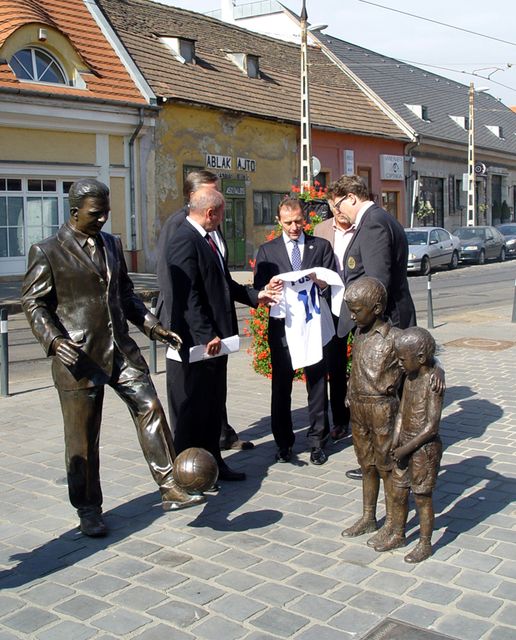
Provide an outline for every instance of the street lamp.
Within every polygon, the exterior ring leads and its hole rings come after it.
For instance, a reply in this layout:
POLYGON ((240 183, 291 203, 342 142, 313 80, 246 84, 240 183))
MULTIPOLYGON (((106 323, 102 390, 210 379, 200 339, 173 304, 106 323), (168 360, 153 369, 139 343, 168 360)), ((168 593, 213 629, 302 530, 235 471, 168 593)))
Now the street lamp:
POLYGON ((308 53, 307 42, 307 32, 308 28, 307 21, 306 1, 304 0, 300 17, 301 37, 301 120, 300 153, 300 185, 301 191, 309 189, 312 184, 312 179, 313 173, 311 163, 311 133, 310 112, 309 97, 308 64, 307 57, 308 53))
POLYGON ((475 90, 474 83, 471 81, 469 89, 469 115, 468 138, 468 175, 467 210, 467 226, 473 226, 476 224, 475 199, 475 154, 474 131, 474 102, 475 92, 480 92, 488 90, 488 87, 480 87, 475 90))

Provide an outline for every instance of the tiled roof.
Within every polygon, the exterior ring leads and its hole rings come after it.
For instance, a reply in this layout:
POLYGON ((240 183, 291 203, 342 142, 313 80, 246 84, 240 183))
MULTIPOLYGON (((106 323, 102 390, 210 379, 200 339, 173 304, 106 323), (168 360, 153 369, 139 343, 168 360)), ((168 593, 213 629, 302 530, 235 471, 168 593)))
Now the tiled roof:
POLYGON ((70 95, 92 99, 116 101, 141 104, 145 103, 145 99, 136 86, 120 59, 106 39, 83 0, 0 0, 0 47, 16 29, 31 23, 40 23, 59 30, 71 43, 93 72, 83 75, 88 89, 81 89, 53 84, 44 84, 18 81, 7 64, 0 65, 0 87, 19 89, 57 95, 70 95))
MULTIPOLYGON (((468 133, 449 116, 468 117, 468 97, 469 87, 454 81, 328 35, 317 32, 317 40, 325 46, 393 109, 425 140, 430 138, 467 145, 468 133), (422 120, 405 105, 425 105, 428 109, 428 123, 422 120)), ((485 93, 475 93, 475 143, 476 147, 516 154, 516 113, 495 98, 485 93), (486 126, 502 126, 504 139, 497 138, 486 126)))
MULTIPOLYGON (((105 13, 123 43, 156 95, 171 99, 291 122, 300 122, 300 49, 298 45, 287 43, 254 33, 203 15, 145 0, 98 0, 97 3, 105 13), (184 64, 177 60, 172 51, 160 41, 159 36, 188 38, 196 41, 196 64, 184 64), (228 52, 253 54, 260 57, 261 78, 248 78, 227 56, 228 52)), ((319 127, 368 135, 407 140, 405 134, 342 73, 318 49, 309 48, 311 113, 312 125, 319 127)))

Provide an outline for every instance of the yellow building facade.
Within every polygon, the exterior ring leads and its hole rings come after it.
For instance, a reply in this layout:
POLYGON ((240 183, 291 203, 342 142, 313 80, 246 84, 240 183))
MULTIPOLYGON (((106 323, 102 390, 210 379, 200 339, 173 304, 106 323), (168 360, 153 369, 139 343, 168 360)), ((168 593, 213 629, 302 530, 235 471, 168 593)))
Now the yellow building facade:
POLYGON ((165 103, 156 122, 155 139, 155 189, 157 213, 156 239, 166 218, 184 205, 183 190, 183 178, 189 170, 201 168, 211 170, 219 176, 226 203, 224 234, 228 243, 230 267, 246 267, 274 223, 277 204, 282 196, 290 192, 294 177, 298 172, 296 161, 298 126, 224 111, 187 105, 165 103))

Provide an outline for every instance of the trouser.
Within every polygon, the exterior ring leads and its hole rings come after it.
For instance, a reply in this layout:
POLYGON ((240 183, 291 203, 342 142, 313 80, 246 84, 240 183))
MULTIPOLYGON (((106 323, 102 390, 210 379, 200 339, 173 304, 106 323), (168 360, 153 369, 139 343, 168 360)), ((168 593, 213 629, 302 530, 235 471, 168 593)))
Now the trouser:
MULTIPOLYGON (((291 397, 294 372, 288 347, 276 344, 271 347, 272 378, 271 383, 272 390, 271 399, 271 426, 273 435, 277 445, 281 450, 293 446, 295 439, 291 414, 291 397)), ((315 364, 304 368, 308 397, 309 427, 307 436, 310 447, 322 447, 329 431, 328 414, 328 401, 326 381, 327 364, 326 348, 325 346, 322 360, 315 364)))
MULTIPOLYGON (((173 393, 177 395, 177 391, 173 392, 172 387, 181 383, 175 371, 176 367, 172 364, 174 361, 167 358, 166 362, 167 382, 167 395, 169 414, 169 423, 174 437, 177 418, 175 407, 176 403, 173 398, 173 393)), ((240 438, 233 427, 229 424, 228 420, 226 404, 227 390, 224 394, 224 404, 221 423, 221 432, 219 445, 222 450, 236 441, 240 438)))
MULTIPOLYGON (((104 385, 76 390, 58 390, 64 422, 65 454, 69 495, 70 501, 80 515, 92 510, 100 510, 102 503, 102 495, 99 470, 99 443, 104 393, 104 385)), ((153 478, 159 486, 165 488, 172 480, 171 474, 175 457, 171 433, 161 404, 149 375, 130 367, 125 367, 123 376, 117 376, 117 380, 108 383, 127 406, 137 430, 138 439, 153 478)))
POLYGON ((328 357, 329 391, 333 423, 336 426, 344 426, 349 424, 350 420, 350 411, 345 405, 345 399, 347 391, 347 364, 348 360, 347 355, 347 335, 341 338, 335 335, 330 342, 327 349, 328 357))
POLYGON ((218 464, 222 465, 222 459, 220 451, 220 443, 221 425, 226 395, 227 381, 227 356, 222 356, 195 363, 184 363, 171 360, 167 364, 167 387, 169 391, 169 406, 172 413, 175 417, 174 445, 178 453, 190 447, 199 447, 208 450, 216 459, 218 464))

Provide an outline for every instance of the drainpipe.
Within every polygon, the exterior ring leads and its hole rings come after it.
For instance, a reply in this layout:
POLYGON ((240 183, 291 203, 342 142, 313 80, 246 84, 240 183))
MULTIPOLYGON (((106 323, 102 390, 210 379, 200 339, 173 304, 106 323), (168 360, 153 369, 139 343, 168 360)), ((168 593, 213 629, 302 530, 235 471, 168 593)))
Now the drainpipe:
POLYGON ((142 106, 139 109, 139 122, 132 134, 129 143, 129 169, 130 191, 130 260, 131 266, 130 271, 137 272, 137 235, 136 212, 135 176, 134 143, 143 126, 144 120, 144 112, 142 106))

